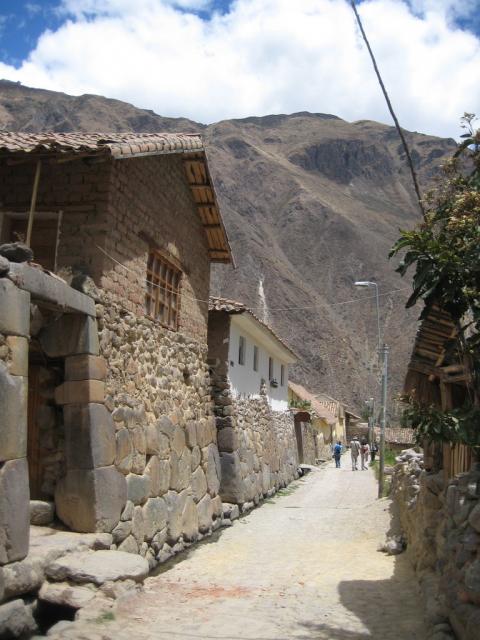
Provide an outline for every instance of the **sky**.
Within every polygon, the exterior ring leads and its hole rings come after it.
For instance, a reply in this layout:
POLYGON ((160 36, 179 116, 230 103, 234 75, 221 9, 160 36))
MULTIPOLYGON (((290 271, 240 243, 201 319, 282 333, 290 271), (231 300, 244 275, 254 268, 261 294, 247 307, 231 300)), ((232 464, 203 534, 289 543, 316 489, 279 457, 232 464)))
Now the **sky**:
MULTIPOLYGON (((76 95, 93 93, 121 99, 165 116, 182 116, 206 123, 247 116, 306 111, 334 114, 350 121, 369 119, 392 124, 348 0, 30 0, 0 0, 0 77, 30 85, 76 95)), ((459 137, 459 119, 465 111, 480 114, 480 0, 357 0, 359 11, 402 127, 430 134, 459 137)))

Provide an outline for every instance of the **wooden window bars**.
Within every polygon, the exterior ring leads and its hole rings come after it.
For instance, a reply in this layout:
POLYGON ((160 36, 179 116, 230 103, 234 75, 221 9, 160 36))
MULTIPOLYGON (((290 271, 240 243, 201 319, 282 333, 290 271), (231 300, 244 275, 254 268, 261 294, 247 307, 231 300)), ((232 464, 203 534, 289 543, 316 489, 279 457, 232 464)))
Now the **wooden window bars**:
POLYGON ((146 289, 146 314, 152 318, 158 321, 167 328, 176 331, 178 327, 180 304, 180 288, 182 272, 170 262, 157 250, 151 249, 149 253, 147 268, 146 289))

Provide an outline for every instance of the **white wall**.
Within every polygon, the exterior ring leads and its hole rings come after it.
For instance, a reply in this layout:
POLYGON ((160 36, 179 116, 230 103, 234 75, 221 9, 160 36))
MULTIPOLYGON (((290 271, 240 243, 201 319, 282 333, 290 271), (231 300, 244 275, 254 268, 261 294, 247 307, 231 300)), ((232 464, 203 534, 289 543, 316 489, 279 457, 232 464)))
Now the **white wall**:
POLYGON ((266 388, 270 406, 276 411, 284 411, 288 409, 288 365, 286 361, 281 359, 278 354, 275 354, 261 343, 261 335, 255 336, 244 328, 236 325, 233 315, 230 327, 229 352, 229 377, 233 393, 237 396, 249 396, 258 397, 260 394, 261 380, 264 379, 266 383, 266 388), (246 338, 245 365, 238 364, 240 335, 246 338), (279 386, 275 388, 270 386, 269 379, 269 357, 273 357, 273 376, 277 381, 279 386), (254 359, 254 344, 259 347, 258 371, 254 371, 253 367, 254 359), (281 363, 285 369, 284 382, 281 386, 281 363))

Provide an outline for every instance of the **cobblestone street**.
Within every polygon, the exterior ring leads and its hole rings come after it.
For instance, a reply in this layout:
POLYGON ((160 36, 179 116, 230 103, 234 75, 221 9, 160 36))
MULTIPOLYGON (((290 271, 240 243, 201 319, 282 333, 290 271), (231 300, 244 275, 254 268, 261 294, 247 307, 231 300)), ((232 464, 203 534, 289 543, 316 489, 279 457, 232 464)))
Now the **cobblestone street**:
POLYGON ((147 579, 143 592, 119 602, 113 620, 97 620, 94 626, 84 627, 82 637, 148 640, 156 638, 224 640, 350 640, 368 638, 379 640, 424 640, 427 636, 423 623, 422 609, 413 574, 404 555, 393 558, 376 551, 389 527, 388 500, 376 501, 376 482, 372 472, 352 472, 345 456, 342 469, 338 470, 332 466, 314 471, 288 488, 285 495, 276 497, 223 531, 215 542, 205 543, 191 550, 188 557, 157 576, 147 579))

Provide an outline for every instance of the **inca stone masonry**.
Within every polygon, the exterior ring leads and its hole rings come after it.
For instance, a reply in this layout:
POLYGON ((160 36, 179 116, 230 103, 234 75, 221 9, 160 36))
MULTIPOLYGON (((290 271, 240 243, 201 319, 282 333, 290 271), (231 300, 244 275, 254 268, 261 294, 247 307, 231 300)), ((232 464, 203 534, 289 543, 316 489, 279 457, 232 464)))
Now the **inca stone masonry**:
MULTIPOLYGON (((0 142, 1 239, 4 244, 26 239, 28 210, 35 209, 31 241, 34 263, 15 246, 6 247, 10 260, 0 259, 0 599, 18 603, 41 585, 42 579, 11 580, 29 567, 29 525, 59 523, 74 532, 106 534, 101 547, 142 556, 150 569, 190 543, 195 542, 297 477, 298 457, 293 418, 288 411, 273 411, 267 399, 267 378, 255 398, 232 398, 223 367, 210 370, 207 345, 210 262, 231 262, 231 254, 209 174, 202 142, 197 136, 118 135, 114 136, 2 134, 0 142), (38 181, 38 191, 32 195, 32 185, 38 181)), ((316 461, 311 437, 302 444, 309 461, 316 461)))

